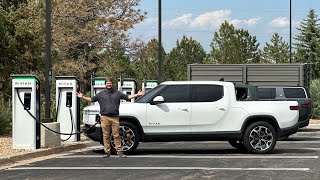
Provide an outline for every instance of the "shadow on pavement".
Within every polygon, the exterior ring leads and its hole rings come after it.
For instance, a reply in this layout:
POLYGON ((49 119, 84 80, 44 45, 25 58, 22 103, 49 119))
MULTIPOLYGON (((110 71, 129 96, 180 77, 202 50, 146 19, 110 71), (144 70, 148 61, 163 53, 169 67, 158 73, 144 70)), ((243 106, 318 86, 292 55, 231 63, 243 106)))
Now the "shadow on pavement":
MULTIPOLYGON (((227 149, 198 149, 184 148, 186 149, 178 148, 139 148, 134 152, 133 151, 132 155, 164 155, 181 154, 196 155, 194 154, 210 155, 229 154, 227 155, 240 154, 244 154, 249 155, 247 154, 254 155, 260 155, 258 154, 253 154, 248 152, 244 150, 232 149, 233 148, 227 149)), ((305 149, 297 149, 299 148, 291 149, 277 149, 275 148, 272 152, 267 154, 262 154, 265 155, 272 155, 293 153, 297 154, 307 154, 316 152, 315 150, 305 149)), ((92 153, 97 154, 104 154, 104 150, 102 149, 95 149, 97 150, 92 150, 92 153)))
MULTIPOLYGON (((165 148, 167 147, 161 148, 147 148, 143 147, 145 148, 138 148, 132 153, 130 154, 135 155, 145 155, 164 154, 234 154, 240 154, 238 153, 244 154, 248 154, 247 152, 238 150, 239 149, 231 149, 233 148, 227 149, 199 149, 183 148, 185 149, 179 148, 165 148)), ((91 151, 94 153, 97 154, 104 154, 104 150, 102 149, 96 149, 91 151)))

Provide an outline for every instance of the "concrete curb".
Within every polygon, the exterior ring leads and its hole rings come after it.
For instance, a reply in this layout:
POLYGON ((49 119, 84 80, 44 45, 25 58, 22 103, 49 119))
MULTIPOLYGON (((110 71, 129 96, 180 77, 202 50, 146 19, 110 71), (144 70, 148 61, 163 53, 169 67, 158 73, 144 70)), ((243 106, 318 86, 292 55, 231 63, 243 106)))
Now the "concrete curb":
POLYGON ((91 141, 86 141, 82 142, 75 142, 75 144, 67 144, 56 147, 48 148, 41 148, 29 153, 13 156, 6 158, 0 158, 0 166, 16 163, 16 162, 25 160, 39 157, 44 156, 46 156, 63 152, 70 151, 78 149, 80 149, 88 147, 91 141))
POLYGON ((308 126, 300 129, 299 128, 299 132, 307 132, 320 131, 320 124, 309 124, 308 126))

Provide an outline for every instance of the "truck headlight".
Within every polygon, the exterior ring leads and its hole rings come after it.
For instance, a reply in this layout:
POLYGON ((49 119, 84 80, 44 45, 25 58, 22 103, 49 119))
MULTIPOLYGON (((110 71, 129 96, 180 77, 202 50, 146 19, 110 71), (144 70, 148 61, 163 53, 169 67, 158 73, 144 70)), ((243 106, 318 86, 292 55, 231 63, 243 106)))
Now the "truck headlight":
POLYGON ((84 123, 88 123, 89 121, 89 111, 85 110, 83 114, 83 121, 84 123))

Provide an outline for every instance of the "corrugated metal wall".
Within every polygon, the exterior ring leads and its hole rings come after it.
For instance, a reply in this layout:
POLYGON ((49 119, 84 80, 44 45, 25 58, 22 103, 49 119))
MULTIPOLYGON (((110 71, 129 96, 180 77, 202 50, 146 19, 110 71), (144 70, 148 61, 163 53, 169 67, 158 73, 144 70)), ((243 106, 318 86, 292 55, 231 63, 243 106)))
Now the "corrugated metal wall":
POLYGON ((243 65, 239 64, 229 65, 225 65, 205 64, 190 64, 192 65, 188 65, 188 80, 212 80, 217 81, 221 79, 222 78, 224 78, 224 81, 228 81, 232 82, 239 83, 241 84, 244 80, 243 72, 243 65))
POLYGON ((214 80, 218 81, 219 79, 224 78, 224 81, 228 81, 233 82, 239 84, 244 84, 246 83, 258 85, 271 85, 294 86, 308 86, 309 79, 309 71, 305 71, 307 64, 192 64, 188 66, 188 80, 214 80))

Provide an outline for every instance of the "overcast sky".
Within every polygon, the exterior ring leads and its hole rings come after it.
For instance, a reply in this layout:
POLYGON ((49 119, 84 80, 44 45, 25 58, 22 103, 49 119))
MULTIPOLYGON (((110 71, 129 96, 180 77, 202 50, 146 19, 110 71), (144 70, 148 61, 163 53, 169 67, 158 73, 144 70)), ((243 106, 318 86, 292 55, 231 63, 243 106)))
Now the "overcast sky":
MULTIPOLYGON (((188 37, 192 36, 196 40, 201 43, 204 49, 208 52, 210 51, 210 43, 213 37, 213 33, 219 30, 220 24, 226 20, 231 23, 237 28, 242 28, 248 30, 250 34, 256 36, 261 48, 265 45, 265 42, 269 42, 275 32, 279 33, 285 41, 289 43, 290 23, 290 0, 162 0, 162 42, 167 53, 176 45, 177 39, 181 39, 184 34, 188 37)), ((148 13, 146 19, 142 23, 135 25, 131 32, 133 37, 142 39, 146 42, 153 38, 158 39, 158 0, 141 0, 139 8, 148 13)), ((293 36, 297 34, 297 28, 302 20, 306 19, 308 11, 312 8, 316 10, 318 17, 320 13, 320 4, 319 0, 292 0, 292 28, 293 36)))

